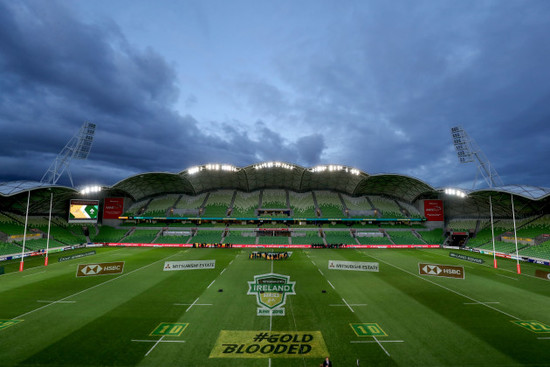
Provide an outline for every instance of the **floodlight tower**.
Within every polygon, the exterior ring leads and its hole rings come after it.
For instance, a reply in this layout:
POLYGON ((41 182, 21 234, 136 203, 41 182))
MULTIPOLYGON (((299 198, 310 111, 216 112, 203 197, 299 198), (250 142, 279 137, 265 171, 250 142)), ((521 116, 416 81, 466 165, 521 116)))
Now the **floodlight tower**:
MULTIPOLYGON (((465 130, 461 126, 451 127, 451 132, 454 144, 460 163, 470 163, 477 159, 478 171, 485 180, 488 186, 491 188, 499 186, 503 186, 503 182, 493 166, 491 164, 477 144, 474 139, 469 137, 465 130)), ((477 182, 477 173, 474 181, 472 189, 474 189, 477 182)))
MULTIPOLYGON (((465 130, 460 126, 454 126, 451 130, 453 141, 460 163, 467 163, 474 162, 474 156, 478 163, 478 171, 483 177, 490 188, 504 185, 499 175, 473 139, 469 137, 465 130)), ((517 269, 519 275, 521 272, 519 261, 519 257, 515 216, 514 201, 513 194, 510 195, 514 230, 514 235, 516 251, 517 269)), ((494 228, 493 218, 492 201, 491 195, 489 195, 490 215, 493 247, 494 263, 494 267, 497 268, 494 228)), ((477 173, 472 187, 475 188, 477 180, 477 173)))
POLYGON ((66 171, 71 183, 71 186, 74 187, 72 176, 69 169, 69 166, 72 159, 85 160, 89 155, 93 141, 96 125, 89 122, 85 122, 77 133, 72 137, 59 154, 41 179, 41 183, 47 183, 55 185, 63 173, 66 171))

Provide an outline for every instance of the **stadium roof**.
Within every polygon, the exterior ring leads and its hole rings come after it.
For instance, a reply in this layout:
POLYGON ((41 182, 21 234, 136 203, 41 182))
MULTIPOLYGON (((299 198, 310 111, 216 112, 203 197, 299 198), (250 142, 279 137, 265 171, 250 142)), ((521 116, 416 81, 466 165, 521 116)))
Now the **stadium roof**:
MULTIPOLYGON (((178 173, 158 172, 143 173, 129 177, 110 187, 103 187, 102 195, 96 195, 99 199, 109 196, 126 196, 136 201, 155 196, 170 193, 193 195, 220 189, 234 189, 249 192, 261 189, 286 189, 298 192, 317 190, 332 190, 353 196, 370 195, 383 195, 410 202, 420 199, 441 197, 443 189, 437 189, 418 179, 400 174, 370 174, 347 166, 337 165, 325 165, 308 168, 283 162, 264 162, 244 167, 215 164, 209 164, 190 168, 178 173)), ((469 216, 488 212, 489 195, 492 199, 495 212, 503 216, 509 215, 510 195, 516 197, 519 212, 525 215, 539 213, 550 205, 550 188, 546 188, 521 185, 511 185, 492 188, 487 188, 468 192, 468 198, 456 199, 445 196, 446 213, 453 217, 469 216), (454 200, 462 200, 454 205, 454 200)), ((55 192, 54 212, 66 210, 66 202, 69 198, 84 197, 72 187, 57 186, 29 181, 0 182, 0 209, 22 211, 26 204, 26 192, 33 191, 31 198, 31 211, 40 212, 48 212, 50 192, 55 192)))
MULTIPOLYGON (((42 188, 57 187, 62 187, 60 186, 53 186, 48 183, 43 183, 35 181, 12 181, 8 182, 0 182, 0 194, 4 196, 8 196, 18 194, 18 193, 30 191, 42 188)), ((75 192, 77 190, 71 189, 75 192)))
POLYGON ((112 188, 124 191, 136 200, 164 193, 182 193, 193 195, 218 189, 235 189, 248 192, 263 189, 286 189, 298 192, 302 192, 314 190, 332 190, 355 196, 370 194, 375 195, 386 195, 396 197, 411 202, 420 195, 427 192, 435 192, 434 188, 418 179, 402 175, 392 174, 383 174, 371 175, 350 167, 339 165, 325 165, 308 168, 292 164, 280 162, 264 162, 241 168, 232 166, 211 164, 191 168, 178 173, 143 173, 123 180, 112 186, 112 188))

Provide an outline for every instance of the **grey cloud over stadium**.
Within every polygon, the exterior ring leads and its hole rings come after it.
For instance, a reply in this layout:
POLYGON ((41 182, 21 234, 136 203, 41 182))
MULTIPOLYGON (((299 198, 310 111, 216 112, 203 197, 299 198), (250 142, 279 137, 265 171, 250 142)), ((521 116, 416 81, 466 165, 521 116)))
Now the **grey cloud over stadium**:
POLYGON ((280 160, 307 166, 325 163, 345 164, 370 173, 390 172, 414 176, 434 186, 468 184, 475 176, 475 166, 459 166, 448 130, 459 123, 475 138, 507 184, 550 186, 550 143, 550 42, 550 4, 546 1, 515 2, 509 1, 467 2, 445 1, 402 2, 284 2, 276 4, 249 2, 160 4, 135 2, 5 1, 0 0, 0 128, 3 136, 0 146, 0 181, 25 179, 39 180, 57 154, 85 120, 98 124, 90 159, 70 166, 77 184, 98 183, 109 185, 137 173, 155 171, 179 172, 187 167, 212 162, 245 166, 261 161, 280 160))

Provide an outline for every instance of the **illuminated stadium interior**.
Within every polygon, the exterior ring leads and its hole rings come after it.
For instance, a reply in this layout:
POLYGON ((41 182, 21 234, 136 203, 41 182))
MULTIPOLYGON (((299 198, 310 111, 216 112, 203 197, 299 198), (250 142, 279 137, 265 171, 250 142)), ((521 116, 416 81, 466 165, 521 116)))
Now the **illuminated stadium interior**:
POLYGON ((209 164, 192 167, 178 173, 150 172, 129 177, 109 187, 98 185, 77 190, 68 187, 22 182, 5 183, 0 186, 0 213, 1 255, 10 255, 21 251, 21 238, 24 231, 26 202, 29 198, 28 240, 25 244, 30 252, 45 249, 50 199, 53 192, 51 237, 54 245, 65 246, 90 242, 143 243, 157 244, 222 243, 263 245, 278 244, 371 245, 455 244, 480 249, 492 248, 489 197, 491 201, 496 231, 495 250, 510 254, 515 248, 509 239, 513 229, 510 199, 514 198, 518 235, 533 240, 522 244, 519 253, 528 256, 550 257, 550 243, 544 235, 550 233, 549 203, 550 189, 524 186, 509 186, 472 191, 449 188, 439 189, 413 177, 395 174, 371 174, 343 165, 325 165, 308 168, 286 162, 262 162, 245 167, 238 167, 222 164, 209 164), (97 223, 67 223, 70 199, 98 200, 100 214, 107 198, 122 198, 123 208, 115 218, 107 219, 99 215, 97 223), (426 217, 425 200, 442 200, 442 217, 434 221, 426 217), (171 230, 184 229, 180 235, 165 235, 167 227, 171 230), (289 232, 258 231, 267 227, 283 229, 289 232))

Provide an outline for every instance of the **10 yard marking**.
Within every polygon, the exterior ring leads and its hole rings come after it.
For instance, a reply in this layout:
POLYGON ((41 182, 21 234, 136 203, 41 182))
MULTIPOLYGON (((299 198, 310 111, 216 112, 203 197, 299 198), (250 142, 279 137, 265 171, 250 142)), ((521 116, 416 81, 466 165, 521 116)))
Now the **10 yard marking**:
POLYGON ((185 329, 188 325, 188 323, 161 323, 152 331, 150 335, 153 336, 180 336, 181 334, 185 329))

